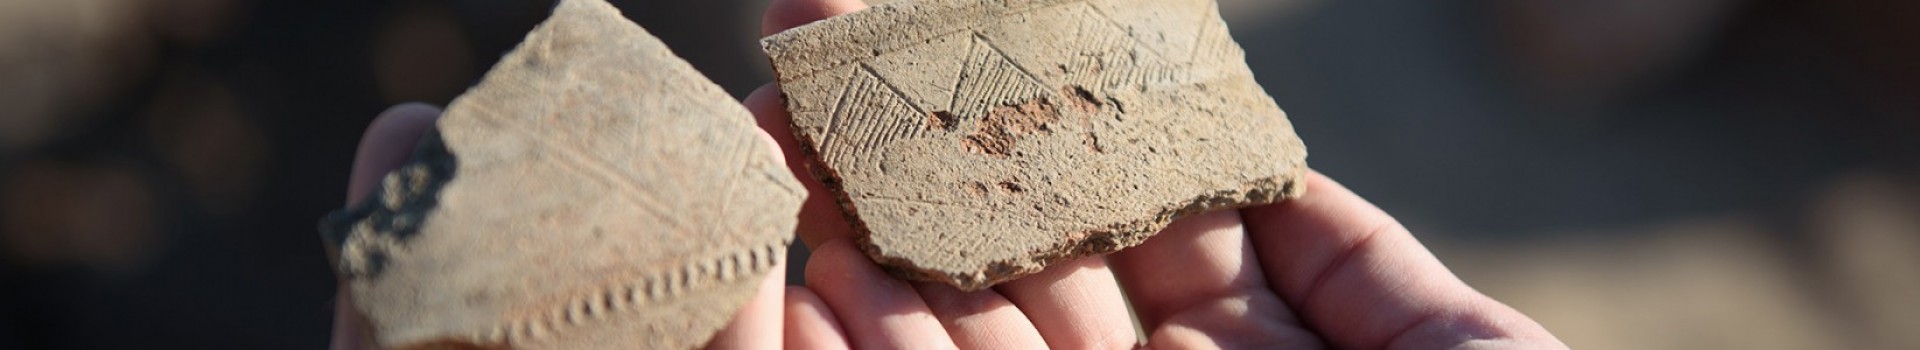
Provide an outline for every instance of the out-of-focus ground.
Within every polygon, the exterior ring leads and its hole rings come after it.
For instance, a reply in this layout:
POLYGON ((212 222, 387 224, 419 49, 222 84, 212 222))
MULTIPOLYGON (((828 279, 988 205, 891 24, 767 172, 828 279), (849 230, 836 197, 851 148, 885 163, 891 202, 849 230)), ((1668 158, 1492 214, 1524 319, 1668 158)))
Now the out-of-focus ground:
MULTIPOLYGON (((1537 318, 1576 348, 1920 349, 1920 147, 1920 21, 1920 3, 1891 1, 1682 0, 1558 1, 1221 0, 1229 21, 1262 85, 1285 107, 1313 153, 1310 162, 1401 218, 1469 283, 1537 318)), ((0 349, 81 348, 321 348, 327 337, 334 284, 313 226, 319 215, 341 205, 348 167, 361 130, 380 109, 405 100, 443 104, 466 88, 545 14, 546 0, 261 1, 257 0, 0 0, 0 308, 0 349)), ((670 1, 613 0, 729 91, 740 96, 768 80, 755 40, 761 0, 670 1)))

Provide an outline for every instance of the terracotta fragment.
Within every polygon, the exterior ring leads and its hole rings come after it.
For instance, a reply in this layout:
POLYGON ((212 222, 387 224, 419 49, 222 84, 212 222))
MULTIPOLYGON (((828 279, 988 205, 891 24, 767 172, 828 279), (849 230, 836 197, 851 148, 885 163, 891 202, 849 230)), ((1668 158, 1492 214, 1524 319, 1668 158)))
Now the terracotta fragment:
POLYGON ((777 160, 746 109, 602 0, 563 0, 546 23, 541 24, 478 85, 454 101, 418 150, 413 163, 388 175, 374 199, 324 220, 322 232, 340 248, 339 268, 358 308, 370 320, 378 345, 388 348, 459 346, 536 349, 688 348, 701 345, 728 323, 784 255, 805 190, 777 160))
POLYGON ((765 39, 762 44, 773 60, 797 134, 816 161, 815 173, 833 189, 871 257, 908 278, 945 282, 970 291, 1028 274, 1058 260, 1111 252, 1140 243, 1176 218, 1204 211, 1269 203, 1300 195, 1306 150, 1283 113, 1253 79, 1238 45, 1232 41, 1212 0, 924 0, 893 3, 808 25, 765 39))

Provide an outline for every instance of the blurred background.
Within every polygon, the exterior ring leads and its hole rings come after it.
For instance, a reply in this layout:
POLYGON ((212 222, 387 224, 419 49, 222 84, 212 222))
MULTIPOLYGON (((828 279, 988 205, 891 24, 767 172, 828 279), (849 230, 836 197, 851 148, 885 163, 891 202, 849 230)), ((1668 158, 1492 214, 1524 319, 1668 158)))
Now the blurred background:
MULTIPOLYGON (((1220 0, 1259 80, 1288 112, 1312 151, 1311 163, 1398 216, 1467 282, 1531 315, 1576 348, 1920 349, 1920 82, 1920 1, 1667 0, 1564 1, 1220 0)), ((363 127, 386 106, 412 100, 443 105, 474 81, 548 12, 548 0, 257 1, 253 0, 0 0, 0 349, 179 348, 324 348, 329 330, 333 281, 314 228, 318 217, 342 204, 350 160, 363 127)), ((770 79, 755 42, 762 0, 612 0, 730 92, 740 97, 770 79)))

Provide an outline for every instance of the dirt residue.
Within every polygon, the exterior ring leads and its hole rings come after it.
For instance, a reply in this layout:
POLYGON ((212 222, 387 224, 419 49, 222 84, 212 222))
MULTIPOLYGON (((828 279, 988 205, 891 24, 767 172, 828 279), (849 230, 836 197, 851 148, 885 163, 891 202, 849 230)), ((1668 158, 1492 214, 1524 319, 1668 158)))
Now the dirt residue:
POLYGON ((1099 112, 1103 106, 1102 102, 1094 96, 1092 92, 1080 86, 1069 86, 1062 89, 1061 95, 1067 97, 1068 103, 1076 109, 1085 114, 1094 114, 1099 112))
POLYGON ((957 127, 957 116, 951 112, 945 111, 937 111, 928 113, 927 119, 927 123, 929 130, 942 130, 951 131, 957 127))
POLYGON ((1088 151, 1094 153, 1104 153, 1105 149, 1100 144, 1099 137, 1093 125, 1092 118, 1102 112, 1104 105, 1092 92, 1081 86, 1074 85, 1061 88, 1060 96, 1065 96, 1069 105, 1079 112, 1079 121, 1083 130, 1082 141, 1088 151))
POLYGON ((1016 141, 1027 135, 1052 132, 1050 125, 1060 120, 1059 110, 1052 102, 1041 96, 1022 103, 993 107, 987 115, 980 120, 976 129, 963 139, 963 146, 970 152, 1004 157, 1010 155, 1016 141))

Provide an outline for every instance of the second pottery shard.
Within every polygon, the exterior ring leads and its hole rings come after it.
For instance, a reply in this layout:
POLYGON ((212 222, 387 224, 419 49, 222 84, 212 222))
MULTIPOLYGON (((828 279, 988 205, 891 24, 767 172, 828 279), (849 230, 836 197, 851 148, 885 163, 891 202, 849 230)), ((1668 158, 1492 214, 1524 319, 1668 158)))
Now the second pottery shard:
POLYGON ((816 175, 828 184, 862 236, 862 247, 876 260, 911 278, 945 282, 971 291, 1034 272, 1055 261, 1115 251, 1141 243, 1175 218, 1208 210, 1269 203, 1300 195, 1306 152, 1283 113, 1253 80, 1240 48, 1231 40, 1212 0, 925 0, 891 4, 797 28, 762 41, 775 66, 796 132, 816 160, 816 175))

